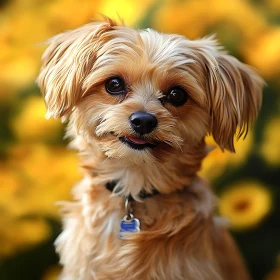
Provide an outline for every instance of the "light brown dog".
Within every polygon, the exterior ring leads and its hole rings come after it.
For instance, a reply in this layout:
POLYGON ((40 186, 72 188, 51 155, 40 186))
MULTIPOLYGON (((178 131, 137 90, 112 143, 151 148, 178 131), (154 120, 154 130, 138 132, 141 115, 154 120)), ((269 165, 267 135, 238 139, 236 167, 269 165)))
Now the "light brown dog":
POLYGON ((75 202, 63 202, 64 216, 64 230, 55 242, 64 268, 60 279, 83 280, 95 279, 100 280, 241 280, 250 279, 224 223, 214 213, 216 199, 206 182, 196 175, 207 152, 204 137, 210 133, 221 148, 234 152, 233 139, 238 129, 238 137, 246 134, 249 125, 255 120, 261 105, 262 80, 253 69, 222 51, 212 37, 191 41, 182 36, 158 33, 150 29, 137 31, 106 18, 103 22, 94 22, 52 38, 43 56, 43 64, 38 82, 45 99, 48 117, 69 119, 67 136, 72 138, 71 146, 79 151, 85 178, 74 190, 75 202))

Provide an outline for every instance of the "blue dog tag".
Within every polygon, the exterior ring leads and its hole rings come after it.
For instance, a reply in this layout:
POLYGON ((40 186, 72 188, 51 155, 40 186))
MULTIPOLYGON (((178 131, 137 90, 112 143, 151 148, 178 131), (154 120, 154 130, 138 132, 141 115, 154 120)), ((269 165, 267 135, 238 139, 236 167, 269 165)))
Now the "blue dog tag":
POLYGON ((140 221, 131 214, 127 215, 125 215, 123 219, 120 223, 120 227, 119 238, 124 238, 126 233, 136 232, 140 232, 140 221))

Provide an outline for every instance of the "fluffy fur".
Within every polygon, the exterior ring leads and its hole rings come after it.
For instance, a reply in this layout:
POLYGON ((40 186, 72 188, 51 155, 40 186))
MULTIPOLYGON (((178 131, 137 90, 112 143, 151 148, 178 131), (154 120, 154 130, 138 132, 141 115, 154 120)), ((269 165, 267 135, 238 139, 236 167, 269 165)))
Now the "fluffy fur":
POLYGON ((95 22, 50 38, 48 47, 43 56, 43 64, 38 82, 46 102, 48 117, 69 119, 67 134, 72 140, 71 147, 79 151, 85 178, 74 190, 74 202, 62 202, 64 213, 64 230, 55 242, 64 268, 60 279, 69 280, 114 280, 182 280, 195 280, 250 279, 222 220, 215 218, 214 211, 216 199, 206 182, 197 176, 202 160, 207 154, 204 138, 210 133, 221 148, 234 152, 233 139, 238 129, 238 137, 246 134, 248 127, 255 119, 260 108, 263 82, 253 69, 224 52, 212 37, 191 41, 180 35, 161 34, 151 29, 137 30, 118 24, 109 18, 102 22, 95 22), (135 111, 146 111, 157 117, 158 125, 154 131, 142 138, 151 142, 160 142, 153 150, 135 150, 120 142, 118 136, 137 136, 129 124, 129 116, 135 111), (135 200, 133 207, 135 216, 141 220, 141 233, 131 233, 126 239, 118 239, 119 223, 125 213, 123 198, 131 194, 135 200), (168 90, 175 86, 181 86, 188 94, 188 100, 182 107, 175 107, 167 103, 162 103, 161 99, 168 90), (106 92, 104 82, 112 76, 122 76, 129 90, 125 96, 112 96, 106 92), (155 187, 161 194, 142 200, 137 195, 142 190, 149 192, 155 187), (105 183, 116 179, 118 183, 113 194, 104 187, 105 183))

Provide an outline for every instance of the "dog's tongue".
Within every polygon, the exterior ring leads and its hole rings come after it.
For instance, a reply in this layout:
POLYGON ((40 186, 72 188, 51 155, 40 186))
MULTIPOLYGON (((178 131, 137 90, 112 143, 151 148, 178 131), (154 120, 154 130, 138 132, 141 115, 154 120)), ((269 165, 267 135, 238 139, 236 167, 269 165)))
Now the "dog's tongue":
POLYGON ((129 140, 137 144, 144 144, 148 143, 148 142, 142 139, 134 137, 127 137, 129 140))

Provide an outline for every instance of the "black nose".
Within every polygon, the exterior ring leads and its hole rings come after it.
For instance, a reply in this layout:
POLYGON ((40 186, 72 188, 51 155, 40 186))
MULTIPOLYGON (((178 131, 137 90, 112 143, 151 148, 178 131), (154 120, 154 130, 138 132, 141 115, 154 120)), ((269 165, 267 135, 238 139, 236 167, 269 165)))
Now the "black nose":
POLYGON ((145 134, 147 134, 153 131, 157 125, 158 122, 156 117, 150 113, 144 112, 139 111, 132 114, 129 119, 132 127, 134 130, 136 132, 142 135, 145 134))

